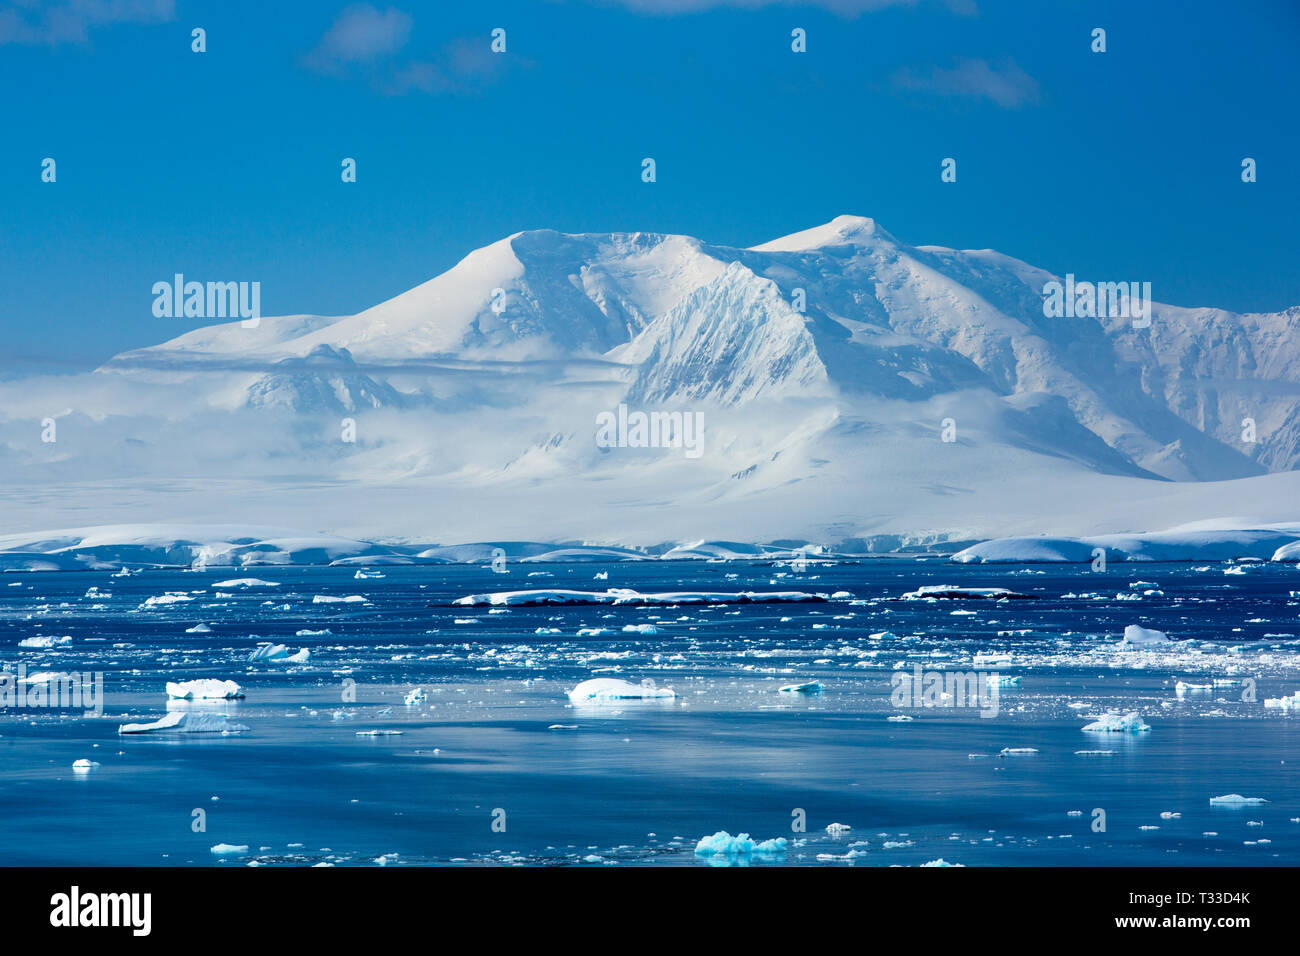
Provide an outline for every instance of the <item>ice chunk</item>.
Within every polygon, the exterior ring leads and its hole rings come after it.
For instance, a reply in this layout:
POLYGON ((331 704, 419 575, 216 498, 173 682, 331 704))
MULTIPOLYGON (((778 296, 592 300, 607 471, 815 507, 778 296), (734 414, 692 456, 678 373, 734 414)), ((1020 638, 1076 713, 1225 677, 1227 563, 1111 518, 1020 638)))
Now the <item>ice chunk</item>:
POLYGON ((119 726, 118 734, 134 734, 158 732, 196 733, 214 733, 229 734, 250 730, 247 726, 233 722, 227 715, 221 714, 174 711, 155 721, 148 723, 130 723, 119 726))
POLYGON ((1112 713, 1106 713, 1095 721, 1084 726, 1082 730, 1086 732, 1115 732, 1138 733, 1148 731, 1152 729, 1142 719, 1136 711, 1123 715, 1112 713))
POLYGON ((660 634, 660 629, 656 626, 652 624, 631 624, 623 626, 623 633, 634 633, 651 636, 660 634))
POLYGON ((100 763, 84 758, 76 760, 71 767, 75 772, 82 773, 86 773, 100 766, 100 763))
POLYGON ((248 845, 233 845, 224 843, 220 843, 209 848, 211 853, 217 855, 236 855, 248 853, 250 848, 248 845))
POLYGON ((470 595, 457 599, 453 603, 460 606, 494 605, 501 606, 611 604, 618 605, 763 603, 810 602, 824 602, 828 599, 822 594, 793 591, 783 592, 672 592, 642 593, 628 588, 611 588, 603 592, 570 590, 527 590, 470 595))
POLYGON ((617 678, 595 678, 580 683, 567 693, 569 698, 573 703, 633 699, 664 699, 677 697, 672 688, 659 688, 655 686, 654 681, 648 678, 638 685, 617 678))
POLYGON ((46 649, 70 643, 72 639, 70 635, 56 636, 39 635, 19 640, 18 647, 28 649, 46 649))
POLYGON ((310 652, 305 647, 296 653, 291 655, 286 645, 261 642, 248 656, 249 661, 265 660, 270 661, 277 661, 289 663, 304 663, 310 658, 310 652))
POLYGON ((199 679, 183 682, 167 682, 166 693, 170 698, 183 700, 228 699, 242 698, 244 695, 239 684, 231 680, 199 679))
POLYGON ((1127 625, 1120 646, 1135 646, 1139 647, 1161 645, 1171 643, 1165 632, 1146 628, 1136 625, 1127 625))
POLYGON ((1300 711, 1300 690, 1289 696, 1285 696, 1278 698, 1265 699, 1264 704, 1266 708, 1273 709, 1279 709, 1285 712, 1300 711))
POLYGON ((1210 798, 1209 802, 1211 806, 1237 807, 1256 806, 1268 803, 1267 799, 1256 797, 1246 797, 1238 793, 1224 795, 1210 798))
POLYGON ((696 856, 776 855, 785 853, 787 842, 785 838, 776 838, 761 842, 757 842, 751 839, 748 833, 741 833, 734 837, 726 831, 719 831, 712 835, 701 838, 697 843, 695 850, 696 856))
POLYGON ((817 694, 821 692, 822 686, 817 680, 803 683, 787 685, 778 688, 778 692, 783 693, 812 694, 817 694))
POLYGON ((427 693, 420 687, 416 687, 407 694, 404 699, 405 706, 414 706, 427 700, 427 693))
POLYGON ((993 600, 1010 599, 1027 599, 1032 596, 997 587, 965 587, 953 585, 927 585, 901 596, 905 600, 938 599, 989 599, 993 600))
POLYGON ((191 628, 186 629, 185 633, 189 634, 204 633, 211 633, 211 628, 204 623, 200 623, 191 628))
POLYGON ((251 577, 245 577, 214 582, 212 586, 216 588, 241 587, 277 587, 281 586, 281 582, 273 582, 251 577))
POLYGON ((964 864, 948 862, 942 858, 922 863, 921 867, 929 868, 932 867, 964 867, 964 864))

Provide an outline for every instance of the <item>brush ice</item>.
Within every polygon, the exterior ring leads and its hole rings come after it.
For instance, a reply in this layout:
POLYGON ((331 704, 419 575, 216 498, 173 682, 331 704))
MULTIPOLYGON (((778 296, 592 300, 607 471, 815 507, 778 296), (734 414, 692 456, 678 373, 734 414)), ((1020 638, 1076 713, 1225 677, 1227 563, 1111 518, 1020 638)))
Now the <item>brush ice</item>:
POLYGON ((611 588, 604 592, 569 590, 527 590, 468 595, 452 602, 459 606, 502 605, 520 606, 601 604, 624 605, 657 604, 795 603, 827 601, 825 595, 797 591, 779 592, 676 592, 644 593, 624 588, 611 588))
POLYGON ((119 726, 118 733, 123 735, 162 732, 191 733, 213 733, 228 734, 248 731, 249 727, 233 722, 226 714, 200 713, 181 711, 172 711, 155 721, 147 723, 130 723, 119 726))
POLYGON ((180 682, 168 682, 165 689, 169 698, 181 700, 212 700, 240 698, 244 696, 240 685, 232 680, 203 679, 180 682))
POLYGON ((1109 713, 1103 715, 1095 721, 1084 726, 1082 730, 1086 732, 1107 732, 1136 733, 1145 732, 1151 729, 1142 719, 1136 711, 1125 714, 1109 713))
POLYGON ((624 680, 613 678, 594 678, 580 683, 567 693, 569 698, 574 703, 597 701, 674 698, 677 694, 670 688, 659 688, 648 678, 640 684, 633 684, 624 680))

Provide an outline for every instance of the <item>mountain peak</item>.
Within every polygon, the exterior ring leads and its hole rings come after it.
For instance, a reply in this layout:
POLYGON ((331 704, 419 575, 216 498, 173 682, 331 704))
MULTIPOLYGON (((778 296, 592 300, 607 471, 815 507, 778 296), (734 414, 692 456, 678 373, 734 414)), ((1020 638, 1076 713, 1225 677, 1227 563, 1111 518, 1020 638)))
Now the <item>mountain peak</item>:
POLYGON ((822 225, 786 236, 752 247, 753 251, 771 252, 794 251, 809 251, 821 248, 849 245, 860 246, 872 245, 880 242, 893 243, 893 237, 877 224, 873 218, 851 215, 841 215, 822 225))

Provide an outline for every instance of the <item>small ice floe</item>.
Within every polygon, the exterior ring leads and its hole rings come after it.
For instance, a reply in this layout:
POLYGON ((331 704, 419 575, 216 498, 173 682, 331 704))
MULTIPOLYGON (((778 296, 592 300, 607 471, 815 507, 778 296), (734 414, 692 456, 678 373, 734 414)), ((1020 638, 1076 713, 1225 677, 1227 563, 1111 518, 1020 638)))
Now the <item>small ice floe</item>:
POLYGON ((822 690, 822 684, 816 680, 802 683, 786 685, 778 688, 778 693, 797 694, 819 694, 822 690))
POLYGON ((368 599, 361 595, 348 595, 344 596, 334 595, 314 595, 312 601, 314 604, 337 603, 370 603, 368 599))
POLYGON ((55 683, 80 683, 81 678, 62 672, 38 672, 18 679, 19 684, 37 685, 55 683))
POLYGON ((1138 733, 1150 731, 1150 726, 1145 723, 1137 712, 1131 712, 1123 715, 1116 713, 1107 713, 1081 728, 1084 732, 1109 732, 1138 733))
POLYGON ((1265 707, 1269 709, 1279 709, 1285 712, 1291 712, 1300 710, 1300 690, 1289 696, 1285 696, 1278 698, 1267 698, 1264 702, 1265 707))
POLYGON ((217 588, 246 587, 244 588, 261 587, 279 587, 282 582, 273 582, 251 577, 224 580, 213 583, 212 587, 217 588))
POLYGON ((1124 636, 1118 645, 1124 647, 1145 647, 1163 645, 1172 643, 1166 633, 1158 630, 1145 628, 1138 625, 1129 625, 1125 627, 1124 636))
POLYGON ((406 694, 404 700, 404 704, 409 707, 417 705, 427 700, 427 694, 422 687, 416 687, 406 694))
POLYGON ((1175 684, 1175 689, 1177 697, 1185 697, 1190 694, 1201 693, 1207 693, 1213 690, 1213 684, 1193 684, 1184 682, 1180 680, 1175 684))
POLYGON ((1011 687, 1019 685, 1022 679, 1021 676, 993 675, 989 675, 987 679, 989 686, 1006 687, 1011 687))
POLYGON ((534 630, 535 635, 557 635, 562 633, 561 628, 549 627, 539 627, 534 630))
POLYGON ((189 634, 210 633, 212 629, 205 623, 199 623, 193 627, 186 629, 185 633, 189 634))
POLYGON ((965 587, 953 585, 927 585, 902 595, 903 600, 950 599, 980 599, 993 600, 1016 599, 1029 599, 1029 595, 998 587, 965 587))
POLYGON ((660 630, 656 625, 650 624, 630 624, 624 626, 622 629, 624 633, 634 633, 649 636, 660 634, 660 630))
POLYGON ((578 729, 578 725, 556 724, 548 725, 548 730, 574 730, 578 729))
POLYGON ((838 836, 851 831, 853 827, 841 823, 836 822, 829 824, 824 831, 833 836, 838 836))
POLYGON ((910 715, 893 715, 886 718, 887 722, 909 722, 914 720, 914 717, 910 715))
POLYGON ((385 578, 385 573, 375 570, 358 569, 354 575, 354 580, 382 579, 385 578))
POLYGON ((247 854, 250 848, 249 845, 233 845, 225 843, 220 843, 209 848, 212 854, 222 856, 247 854))
POLYGON ((286 645, 267 642, 261 642, 248 656, 248 661, 272 661, 288 663, 304 663, 310 658, 310 651, 305 647, 296 653, 291 654, 286 645))
POLYGON ((601 571, 603 572, 598 572, 593 576, 593 580, 608 580, 608 571, 601 571))
POLYGON ((1108 750, 1080 750, 1074 752, 1075 755, 1082 756, 1108 756, 1115 755, 1118 751, 1108 750))
POLYGON ((964 864, 948 862, 942 858, 937 859, 920 864, 920 866, 924 868, 939 867, 965 867, 964 864))
POLYGON ((579 637, 605 637, 612 636, 616 633, 613 629, 596 627, 589 628, 579 628, 575 635, 579 637))
POLYGON ((652 678, 646 678, 639 684, 633 684, 627 681, 615 678, 594 678, 580 683, 568 693, 569 699, 575 703, 599 702, 617 700, 660 699, 676 698, 676 693, 670 688, 657 688, 652 678))
POLYGON ((403 731, 392 729, 371 729, 367 730, 357 731, 355 735, 361 737, 370 737, 389 736, 402 735, 403 731))
POLYGON ((178 603, 194 601, 193 597, 184 592, 167 592, 162 595, 148 597, 140 606, 141 609, 150 608, 178 603))
POLYGON ((453 603, 460 606, 501 605, 517 606, 606 604, 619 605, 686 604, 777 603, 826 602, 825 594, 792 591, 780 592, 665 592, 643 593, 628 588, 611 588, 603 592, 570 590, 526 590, 470 595, 457 599, 453 603))
POLYGON ((21 639, 17 646, 26 649, 47 649, 68 644, 73 640, 70 635, 60 636, 53 636, 40 635, 21 639))
POLYGON ((167 682, 166 691, 169 698, 181 700, 214 700, 242 698, 244 696, 241 686, 233 680, 198 679, 184 682, 167 682))
POLYGON ((100 763, 84 758, 75 761, 72 765, 73 772, 82 773, 87 773, 99 767, 100 763))
POLYGON ((1039 750, 1035 748, 1003 748, 1000 752, 1000 756, 1025 756, 1037 754, 1039 750))
POLYGON ((313 630, 311 629, 301 629, 295 632, 295 636, 301 637, 304 636, 326 636, 331 635, 332 632, 328 629, 313 630))
POLYGON ((230 734, 248 731, 249 727, 233 722, 226 714, 201 713, 174 711, 155 721, 147 723, 130 723, 119 726, 118 733, 123 735, 162 732, 191 733, 211 733, 230 734))
POLYGON ((714 834, 700 839, 695 848, 695 855, 707 857, 720 856, 729 857, 759 855, 777 855, 784 854, 788 841, 784 838, 774 838, 759 843, 751 839, 748 833, 741 833, 734 837, 726 831, 719 831, 714 834))
POLYGON ((1160 818, 1164 820, 1181 819, 1181 813, 1173 811, 1164 811, 1160 813, 1160 818))
POLYGON ((1256 797, 1246 797, 1238 793, 1234 793, 1210 798, 1209 802, 1211 806, 1236 807, 1256 806, 1268 803, 1267 799, 1256 797))

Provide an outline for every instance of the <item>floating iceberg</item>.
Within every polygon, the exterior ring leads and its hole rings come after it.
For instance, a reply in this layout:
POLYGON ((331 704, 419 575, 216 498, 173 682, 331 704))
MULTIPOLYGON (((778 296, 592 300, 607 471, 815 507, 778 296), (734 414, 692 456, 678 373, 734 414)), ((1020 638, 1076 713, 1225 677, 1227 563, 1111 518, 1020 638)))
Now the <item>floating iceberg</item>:
POLYGON ((1125 629, 1123 638, 1119 646, 1144 647, 1162 645, 1172 643, 1165 633, 1158 630, 1145 628, 1137 625, 1128 625, 1125 629))
POLYGON ((922 868, 930 868, 935 867, 939 868, 954 867, 964 867, 964 864, 948 862, 942 858, 937 859, 920 864, 922 868))
POLYGON ((50 636, 40 635, 22 639, 19 641, 18 646, 25 649, 46 649, 67 644, 71 642, 71 636, 50 636))
POLYGON ((185 633, 189 634, 204 633, 211 633, 211 627, 204 623, 200 623, 190 628, 186 629, 185 633))
POLYGON ((305 648, 291 655, 286 645, 262 642, 248 656, 248 661, 256 661, 260 660, 290 663, 302 663, 307 661, 310 657, 309 649, 305 648))
POLYGON ((902 595, 903 600, 942 599, 987 599, 991 600, 1012 599, 1028 599, 1032 596, 998 587, 964 587, 953 585, 927 585, 902 595))
POLYGON ((1209 803, 1213 806, 1240 807, 1262 805, 1268 803, 1267 799, 1256 797, 1246 797, 1237 793, 1224 795, 1210 798, 1209 803))
POLYGON ((214 588, 244 587, 277 587, 281 586, 281 582, 273 582, 251 577, 224 580, 212 583, 214 588))
POLYGON ((233 722, 224 714, 201 713, 174 711, 153 722, 124 724, 118 727, 118 734, 136 734, 158 732, 231 734, 250 730, 247 726, 233 722))
POLYGON ((670 688, 657 688, 651 679, 647 678, 639 685, 615 678, 595 678, 580 683, 568 693, 569 699, 575 703, 598 701, 675 698, 677 694, 670 688))
POLYGON ((240 698, 244 696, 241 686, 232 680, 199 679, 183 682, 167 682, 166 691, 169 698, 181 700, 215 700, 240 698))
POLYGON ((1150 731, 1150 726, 1145 723, 1136 711, 1123 715, 1112 713, 1105 714, 1095 721, 1084 726, 1082 730, 1086 732, 1113 732, 1136 733, 1150 731))
POLYGON ((611 588, 605 591, 549 590, 540 589, 474 594, 457 599, 453 603, 460 606, 503 605, 513 606, 602 604, 625 605, 674 604, 782 603, 825 602, 828 598, 822 594, 794 591, 770 592, 670 592, 642 593, 628 588, 611 588))
POLYGON ((1273 709, 1280 709, 1284 712, 1300 711, 1300 690, 1289 696, 1285 696, 1278 698, 1265 699, 1264 704, 1266 708, 1273 709))
POLYGON ((236 855, 248 853, 250 848, 248 845, 233 845, 224 843, 220 843, 211 847, 210 852, 216 855, 236 855))
POLYGON ((812 694, 817 694, 821 692, 822 686, 817 680, 803 683, 787 685, 778 688, 778 692, 783 693, 812 694))
POLYGON ((73 772, 86 773, 100 766, 100 763, 84 758, 75 761, 72 766, 73 772))
POLYGON ((756 855, 775 855, 784 854, 788 841, 784 838, 776 838, 761 842, 757 842, 751 839, 748 833, 741 833, 734 837, 726 831, 719 831, 712 835, 701 838, 697 843, 695 850, 696 856, 733 856, 756 855))

